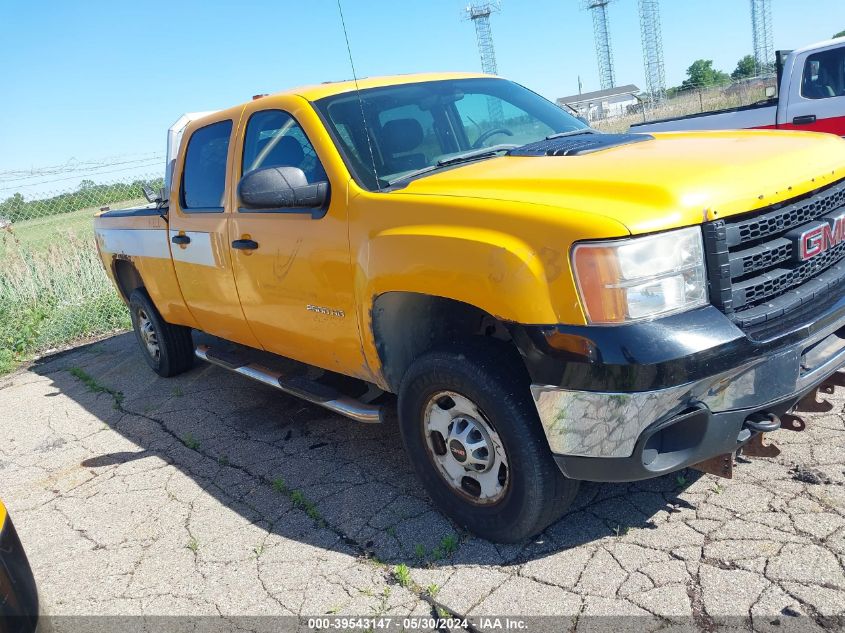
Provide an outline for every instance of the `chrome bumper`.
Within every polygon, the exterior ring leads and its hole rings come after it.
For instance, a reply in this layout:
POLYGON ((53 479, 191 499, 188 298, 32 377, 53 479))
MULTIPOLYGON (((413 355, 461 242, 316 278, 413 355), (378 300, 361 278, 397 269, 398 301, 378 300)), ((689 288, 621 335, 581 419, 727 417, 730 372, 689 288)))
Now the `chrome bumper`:
POLYGON ((631 457, 640 434, 655 422, 672 416, 696 404, 703 404, 713 413, 750 409, 763 409, 769 405, 803 395, 845 365, 845 337, 841 333, 843 323, 838 323, 799 343, 753 359, 731 370, 694 382, 655 391, 621 392, 576 391, 550 385, 532 384, 531 391, 552 452, 559 455, 591 457, 631 457))

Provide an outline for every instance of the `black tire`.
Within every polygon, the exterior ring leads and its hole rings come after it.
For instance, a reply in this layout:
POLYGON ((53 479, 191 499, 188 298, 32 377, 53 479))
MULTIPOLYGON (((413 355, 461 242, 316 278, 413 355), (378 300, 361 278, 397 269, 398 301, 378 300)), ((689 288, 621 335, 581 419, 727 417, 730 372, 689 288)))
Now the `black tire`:
POLYGON ((171 377, 187 371, 192 367, 194 358, 194 348, 190 328, 168 323, 163 319, 145 291, 139 287, 131 293, 129 301, 130 313, 135 334, 143 355, 149 366, 161 377, 171 377), (151 329, 155 336, 158 349, 157 357, 150 351, 142 331, 142 323, 148 320, 151 329))
POLYGON ((510 346, 488 339, 475 341, 429 352, 415 361, 404 375, 399 394, 399 422, 402 439, 419 478, 437 506, 457 523, 482 537, 496 542, 511 543, 520 542, 537 534, 563 515, 577 493, 579 482, 563 476, 553 459, 530 394, 528 377, 520 358, 510 346), (500 439, 507 457, 507 483, 500 499, 491 504, 479 505, 449 483, 440 472, 424 428, 426 408, 435 396, 444 391, 454 392, 471 400, 500 439))

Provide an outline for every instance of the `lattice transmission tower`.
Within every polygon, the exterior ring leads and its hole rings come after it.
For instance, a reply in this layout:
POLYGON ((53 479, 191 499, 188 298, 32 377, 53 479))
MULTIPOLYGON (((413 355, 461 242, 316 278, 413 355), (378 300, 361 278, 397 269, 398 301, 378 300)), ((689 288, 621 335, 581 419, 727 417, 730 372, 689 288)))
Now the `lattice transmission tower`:
POLYGON ((602 89, 608 89, 615 86, 615 76, 611 43, 607 5, 614 0, 582 0, 582 6, 591 12, 592 17, 595 43, 599 70, 600 84, 602 89))
POLYGON ((756 71, 759 76, 773 73, 775 66, 775 54, 773 40, 772 19, 771 0, 750 0, 754 54, 756 65, 756 71))
POLYGON ((490 23, 490 17, 492 13, 500 11, 500 4, 496 2, 472 3, 465 8, 466 18, 473 22, 476 33, 477 44, 483 73, 497 74, 497 66, 495 52, 490 23))
POLYGON ((638 0, 644 66, 647 91, 650 96, 650 104, 654 105, 660 103, 665 99, 666 91, 666 85, 660 16, 659 9, 659 0, 638 0))
MULTIPOLYGON (((479 2, 470 4, 465 8, 465 18, 471 21, 475 28, 478 49, 483 73, 498 74, 497 65, 490 21, 491 14, 501 11, 500 2, 479 2)), ((488 109, 491 120, 495 122, 501 122, 504 116, 501 101, 497 99, 489 98, 488 103, 488 109)))

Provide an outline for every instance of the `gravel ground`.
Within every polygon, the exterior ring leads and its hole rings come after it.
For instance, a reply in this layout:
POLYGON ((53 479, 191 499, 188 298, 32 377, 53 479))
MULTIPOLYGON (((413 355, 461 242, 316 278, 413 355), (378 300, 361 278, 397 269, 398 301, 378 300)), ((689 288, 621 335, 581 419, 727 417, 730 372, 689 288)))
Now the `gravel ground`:
POLYGON ((496 626, 482 616, 556 616, 552 629, 745 630, 781 631, 836 629, 845 626, 845 406, 845 388, 832 396, 833 412, 809 415, 806 432, 779 431, 772 436, 784 452, 776 459, 739 460, 733 481, 689 471, 632 485, 584 484, 571 512, 539 537, 518 545, 498 546, 462 532, 433 508, 415 479, 394 426, 361 426, 226 371, 201 364, 180 378, 161 380, 147 368, 130 333, 57 356, 0 381, 0 490, 31 559, 46 612, 52 615, 207 615, 237 623, 237 616, 468 615, 479 630, 496 626))

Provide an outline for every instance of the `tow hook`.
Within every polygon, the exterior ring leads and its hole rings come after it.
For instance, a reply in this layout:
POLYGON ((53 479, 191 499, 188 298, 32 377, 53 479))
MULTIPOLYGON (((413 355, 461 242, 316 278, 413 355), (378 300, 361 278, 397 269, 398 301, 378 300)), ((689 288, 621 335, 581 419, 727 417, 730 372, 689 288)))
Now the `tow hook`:
POLYGON ((749 416, 744 422, 744 426, 750 430, 760 433, 771 432, 781 428, 781 421, 779 417, 772 413, 762 414, 764 413, 756 413, 749 416))
POLYGON ((772 413, 757 413, 750 416, 745 420, 744 427, 753 432, 751 438, 741 449, 742 454, 749 457, 763 457, 772 458, 778 456, 781 451, 775 444, 764 444, 763 439, 764 433, 774 431, 782 427, 782 420, 776 415, 772 413))

